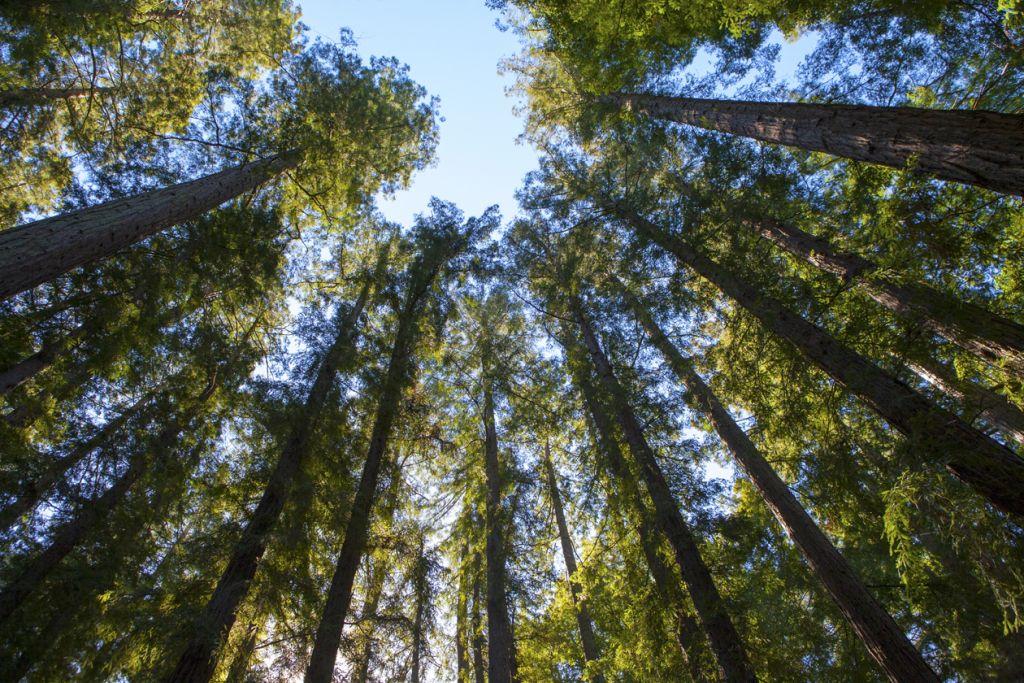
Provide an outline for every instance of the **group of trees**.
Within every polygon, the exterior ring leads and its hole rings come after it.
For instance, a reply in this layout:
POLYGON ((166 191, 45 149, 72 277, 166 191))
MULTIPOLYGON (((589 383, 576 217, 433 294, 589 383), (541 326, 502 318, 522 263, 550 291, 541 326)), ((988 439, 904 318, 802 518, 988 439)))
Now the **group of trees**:
POLYGON ((437 199, 409 227, 388 223, 373 206, 376 195, 400 189, 434 157, 437 105, 394 59, 361 60, 346 33, 335 44, 309 38, 286 0, 50 2, 2 4, 0 258, 0 676, 5 680, 400 681, 1021 680, 1024 648, 1024 196, 1023 38, 1017 8, 959 2, 746 1, 492 2, 525 47, 509 64, 526 104, 526 135, 543 156, 520 190, 520 213, 505 225, 495 207, 472 219, 437 199), (792 91, 773 86, 779 34, 817 36, 792 91))

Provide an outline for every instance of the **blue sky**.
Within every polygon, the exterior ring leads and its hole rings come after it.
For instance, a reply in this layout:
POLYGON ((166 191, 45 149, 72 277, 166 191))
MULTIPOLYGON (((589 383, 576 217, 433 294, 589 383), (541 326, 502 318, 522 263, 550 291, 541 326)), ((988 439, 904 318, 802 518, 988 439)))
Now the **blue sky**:
POLYGON ((499 61, 519 51, 516 36, 496 29, 497 13, 487 9, 483 0, 298 0, 305 24, 316 34, 335 41, 342 26, 352 30, 362 55, 394 56, 410 66, 411 76, 439 99, 442 117, 436 165, 416 175, 412 187, 390 200, 381 200, 380 207, 386 217, 409 226, 413 215, 424 210, 431 196, 452 201, 469 215, 476 215, 492 204, 499 204, 505 217, 513 215, 515 208, 514 194, 525 174, 536 166, 537 154, 530 146, 515 144, 523 124, 512 114, 515 101, 504 93, 509 80, 497 74, 499 61))

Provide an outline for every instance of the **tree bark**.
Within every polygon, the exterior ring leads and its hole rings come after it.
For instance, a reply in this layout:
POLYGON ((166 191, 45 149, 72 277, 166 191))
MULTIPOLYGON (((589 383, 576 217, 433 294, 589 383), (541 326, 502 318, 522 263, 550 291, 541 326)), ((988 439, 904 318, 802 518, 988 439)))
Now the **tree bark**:
POLYGON ((465 562, 469 555, 468 537, 463 543, 457 591, 456 614, 456 629, 455 638, 457 673, 456 683, 469 683, 469 663, 467 645, 468 611, 468 600, 465 562))
MULTIPOLYGON (((574 577, 577 571, 577 566, 572 541, 570 537, 554 468, 550 455, 550 445, 546 442, 544 463, 546 471, 548 487, 556 522, 571 595, 576 609, 576 616, 585 662, 591 662, 601 658, 592 622, 586 602, 580 594, 580 588, 574 577)), ((590 679, 595 683, 604 683, 604 677, 600 674, 594 674, 590 679)))
POLYGON ((876 662, 894 683, 917 681, 937 683, 939 679, 911 643, 904 632, 864 585, 853 569, 817 525, 742 429, 734 420, 693 367, 657 324, 644 306, 626 288, 620 287, 623 296, 683 386, 687 403, 695 410, 705 416, 761 494, 765 503, 790 537, 876 662))
POLYGON ((755 317, 770 331, 791 343, 806 357, 840 384, 867 403, 872 409, 896 429, 933 453, 953 475, 973 488, 997 508, 1014 515, 1024 515, 1024 459, 970 426, 829 335, 825 330, 795 314, 775 298, 767 295, 699 252, 683 240, 676 238, 633 211, 620 205, 607 205, 611 211, 628 222, 640 235, 673 254, 677 259, 711 282, 755 317))
POLYGON ((480 590, 481 586, 480 575, 480 557, 478 553, 476 557, 473 584, 473 607, 471 623, 471 631, 473 635, 471 642, 472 646, 474 683, 485 683, 486 679, 484 660, 484 653, 485 639, 482 632, 482 619, 480 605, 480 590))
POLYGON ((970 414, 996 428, 1020 444, 1024 446, 1024 412, 1002 395, 973 382, 959 380, 952 369, 938 362, 923 359, 907 362, 908 367, 923 380, 951 398, 961 403, 970 414))
POLYGON ((410 683, 421 683, 421 658, 423 647, 423 634, 425 614, 427 607, 429 585, 428 568, 428 560, 425 554, 424 539, 421 538, 418 558, 414 573, 414 591, 416 598, 413 626, 412 661, 410 683))
MULTIPOLYGON (((367 580, 368 588, 366 596, 360 615, 360 621, 367 622, 376 619, 379 603, 382 596, 386 572, 378 563, 374 563, 367 580)), ((364 629, 364 641, 352 679, 352 683, 368 683, 373 650, 373 627, 364 629)))
POLYGON ((687 585, 699 618, 707 635, 723 678, 727 681, 752 681, 756 680, 748 660, 743 642, 736 630, 689 527, 679 511, 653 450, 647 442, 639 422, 632 410, 608 360, 600 346, 593 328, 582 307, 582 303, 577 297, 573 303, 573 314, 580 328, 583 342, 590 355, 591 361, 605 391, 611 397, 619 425, 644 480, 654 506, 658 525, 672 546, 684 581, 687 585))
POLYGON ((374 278, 368 278, 351 308, 337 312, 335 340, 321 362, 315 379, 301 411, 293 419, 289 436, 259 502, 239 539, 211 597, 194 625, 187 644, 174 669, 166 680, 178 682, 206 682, 213 674, 217 663, 216 656, 219 645, 227 636, 236 619, 238 607, 247 594, 272 532, 283 509, 294 479, 308 453, 310 440, 323 409, 338 368, 350 353, 357 335, 357 325, 375 282, 374 278))
POLYGON ((0 591, 0 625, 5 624, 25 601, 33 595, 46 579, 89 533, 94 531, 125 498, 136 482, 160 459, 168 457, 182 430, 216 388, 212 381, 185 414, 174 417, 157 435, 152 452, 147 451, 135 454, 129 461, 129 466, 103 494, 84 503, 76 516, 55 530, 47 547, 27 563, 17 575, 0 591))
POLYGON ((412 379, 413 371, 412 362, 418 326, 427 292, 444 262, 456 252, 455 245, 430 245, 410 268, 411 280, 401 308, 398 312, 398 325, 386 374, 381 389, 366 457, 325 605, 316 632, 310 660, 305 676, 306 683, 331 683, 345 619, 350 607, 354 577, 367 542, 372 510, 376 497, 378 480, 402 394, 412 379))
POLYGON ((854 254, 839 252, 825 240, 802 231, 794 226, 766 218, 744 221, 761 235, 793 255, 824 271, 838 276, 846 283, 857 287, 882 306, 948 340, 986 362, 1005 367, 1018 376, 1024 377, 1024 327, 983 307, 955 299, 923 283, 897 283, 877 274, 878 266, 874 262, 854 254))
POLYGON ((0 232, 0 301, 64 274, 72 269, 110 256, 118 251, 162 230, 198 216, 250 190, 298 164, 301 155, 295 150, 224 170, 205 177, 130 197, 119 199, 26 224, 0 232))
POLYGON ((113 92, 117 88, 109 87, 69 88, 57 88, 39 87, 37 88, 24 88, 5 90, 0 91, 0 108, 23 107, 37 106, 60 100, 70 100, 107 94, 113 92))
POLYGON ((940 179, 965 183, 1019 196, 1024 195, 1024 116, 984 111, 948 110, 840 104, 780 103, 702 99, 627 93, 607 95, 603 100, 623 109, 638 111, 653 117, 777 144, 928 174, 940 179))
POLYGON ((72 344, 85 334, 85 327, 81 325, 60 339, 45 343, 39 351, 30 355, 13 365, 0 372, 0 396, 4 395, 28 381, 40 372, 50 367, 65 353, 71 348, 72 344))
POLYGON ((488 640, 488 683, 511 683, 516 680, 516 655, 506 591, 506 566, 504 528, 506 522, 502 504, 502 491, 504 480, 499 454, 494 412, 494 400, 492 372, 492 361, 487 337, 488 331, 484 330, 483 334, 481 360, 481 377, 483 397, 483 407, 482 416, 485 434, 485 472, 487 489, 486 502, 486 573, 488 640))

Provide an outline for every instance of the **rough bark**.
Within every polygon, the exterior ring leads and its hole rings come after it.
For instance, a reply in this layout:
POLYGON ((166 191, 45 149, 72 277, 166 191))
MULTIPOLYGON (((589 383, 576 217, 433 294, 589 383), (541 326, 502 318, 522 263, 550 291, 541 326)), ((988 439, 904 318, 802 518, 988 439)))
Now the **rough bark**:
POLYGON ((488 683, 512 683, 516 678, 516 655, 506 591, 506 566, 504 530, 506 522, 502 504, 502 491, 504 480, 500 459, 494 413, 493 370, 485 329, 481 357, 481 374, 483 398, 482 416, 485 435, 485 473, 487 490, 485 515, 486 535, 485 553, 486 561, 487 612, 488 634, 488 683))
MULTIPOLYGON (((577 571, 577 567, 573 545, 570 537, 554 468, 550 455, 550 445, 545 443, 545 458, 544 463, 547 476, 547 483, 554 513, 571 595, 576 609, 576 616, 585 661, 590 662, 601 658, 592 622, 586 602, 580 594, 579 584, 574 578, 577 571)), ((590 679, 596 683, 603 683, 605 679, 601 674, 595 674, 590 679)))
POLYGON ((630 209, 618 204, 606 207, 625 220, 642 236, 674 255, 677 259, 711 282, 755 317, 770 331, 792 344, 808 359, 863 401, 898 431, 915 440, 921 452, 932 454, 953 475, 976 490, 997 508, 1015 515, 1024 515, 1024 459, 983 434, 829 335, 825 330, 795 314, 778 300, 764 293, 706 256, 684 241, 676 238, 630 209))
POLYGON ((36 88, 21 88, 0 91, 0 108, 35 106, 46 104, 57 101, 77 99, 102 95, 113 92, 117 88, 107 87, 73 88, 55 88, 40 87, 36 88))
POLYGON ((93 451, 103 445, 129 421, 142 412, 143 405, 152 400, 153 396, 146 396, 128 408, 115 418, 109 421, 93 435, 70 451, 66 456, 55 460, 34 479, 23 484, 16 498, 0 510, 0 532, 6 532, 23 516, 31 511, 45 494, 73 468, 83 461, 93 451))
POLYGON ((754 139, 897 168, 906 168, 945 180, 961 182, 1015 195, 1024 195, 1024 117, 1014 114, 969 110, 946 110, 842 104, 780 103, 670 97, 645 94, 613 94, 603 99, 621 108, 638 111, 653 117, 754 139))
POLYGON ((923 283, 898 283, 878 274, 878 264, 854 254, 839 252, 828 242, 788 224, 766 218, 746 222, 757 232, 786 251, 824 271, 840 277, 846 284, 855 286, 882 306, 948 340, 986 362, 1005 367, 1017 375, 1024 377, 1024 326, 974 304, 956 299, 923 283))
POLYGON ((354 577, 367 543, 372 510, 376 497, 378 479, 385 457, 394 421, 398 413, 402 393, 413 377, 412 361, 418 325, 427 291, 446 259, 456 252, 450 248, 442 248, 423 255, 423 260, 413 264, 412 269, 423 268, 414 273, 398 316, 398 324, 387 370, 381 389, 366 457, 325 605, 316 632, 310 660, 305 676, 306 683, 331 683, 345 619, 350 607, 354 577))
POLYGON ((261 497, 232 553, 213 593, 193 627, 187 644, 168 680, 179 682, 206 682, 212 677, 217 662, 216 654, 221 641, 226 638, 236 618, 238 607, 247 594, 265 550, 270 534, 275 527, 290 491, 293 480, 308 453, 310 440, 321 414, 338 368, 350 353, 357 334, 357 325, 374 283, 372 277, 364 283, 357 299, 351 308, 339 310, 336 325, 337 332, 334 342, 320 363, 316 377, 302 408, 293 420, 289 436, 261 497))
POLYGON ((33 222, 0 232, 0 301, 52 279, 75 268, 110 256, 114 253, 162 230, 202 214, 250 190, 296 165, 301 157, 297 151, 291 151, 235 167, 198 179, 93 206, 33 222))
POLYGON ((712 649, 722 677, 727 681, 756 681, 747 657, 745 647, 736 629, 700 552, 692 533, 678 508, 653 450, 648 443, 638 420, 628 402, 625 393, 600 345, 580 300, 575 299, 572 310, 580 329, 583 343, 605 391, 611 397, 618 422, 652 500, 658 525, 673 548, 676 560, 712 649))
POLYGON ((951 398, 961 403, 968 414, 991 425, 1024 446, 1024 412, 1004 396, 973 382, 958 379, 952 369, 938 362, 923 359, 907 362, 908 367, 923 380, 951 398))
POLYGON ((911 643, 904 632, 865 586, 853 569, 817 525, 753 443, 678 349, 671 341, 642 304, 623 287, 624 297, 684 388, 686 400, 690 407, 706 417, 757 489, 768 507, 790 537, 876 662, 893 682, 920 681, 937 682, 938 678, 911 643))
POLYGON ((55 530, 48 545, 24 566, 18 574, 0 591, 0 624, 6 623, 23 603, 38 590, 45 580, 82 541, 89 534, 95 530, 126 497, 133 486, 159 459, 166 458, 173 449, 182 430, 206 400, 212 395, 216 385, 212 382, 186 413, 172 418, 156 437, 153 448, 136 454, 130 460, 127 468, 103 494, 84 503, 75 516, 55 530))

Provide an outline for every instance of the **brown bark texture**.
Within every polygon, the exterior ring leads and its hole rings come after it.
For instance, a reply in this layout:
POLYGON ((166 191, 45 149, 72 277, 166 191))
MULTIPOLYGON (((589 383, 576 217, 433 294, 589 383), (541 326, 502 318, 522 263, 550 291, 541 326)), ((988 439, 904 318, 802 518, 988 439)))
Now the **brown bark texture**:
POLYGON ((691 98, 631 93, 608 95, 604 100, 621 108, 640 112, 653 117, 763 141, 927 174, 943 180, 961 182, 1019 196, 1024 195, 1024 116, 986 111, 964 110, 947 110, 843 104, 781 103, 691 98))

